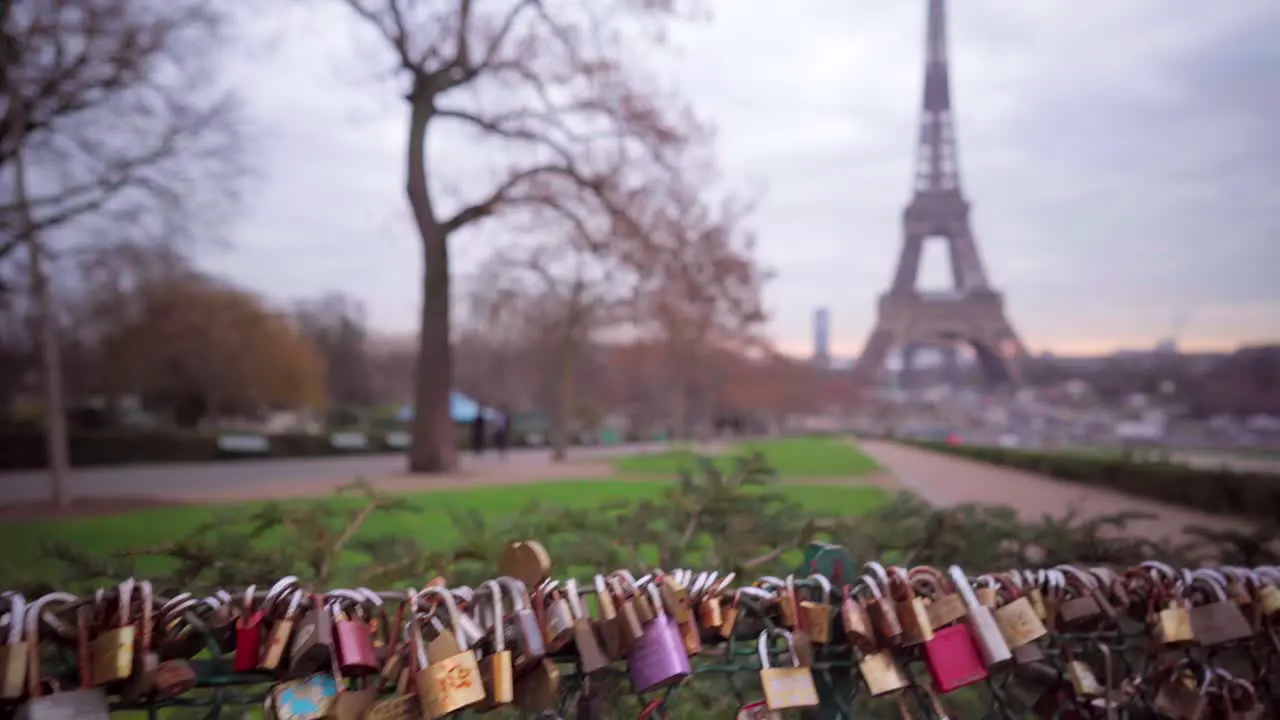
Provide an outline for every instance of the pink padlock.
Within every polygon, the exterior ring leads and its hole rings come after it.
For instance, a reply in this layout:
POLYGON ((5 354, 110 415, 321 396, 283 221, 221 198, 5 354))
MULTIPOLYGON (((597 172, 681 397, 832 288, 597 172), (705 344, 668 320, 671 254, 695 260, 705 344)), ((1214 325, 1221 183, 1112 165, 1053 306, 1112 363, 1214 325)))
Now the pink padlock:
POLYGON ((351 676, 360 676, 378 673, 380 669, 373 642, 372 628, 363 618, 363 610, 359 604, 352 605, 350 614, 342 606, 341 601, 334 601, 330 606, 334 621, 334 633, 340 670, 343 674, 351 676))
POLYGON ((978 653, 968 628, 962 624, 956 624, 934 631, 934 637, 924 644, 924 650, 926 665, 933 679, 936 689, 943 694, 987 679, 988 673, 978 653))

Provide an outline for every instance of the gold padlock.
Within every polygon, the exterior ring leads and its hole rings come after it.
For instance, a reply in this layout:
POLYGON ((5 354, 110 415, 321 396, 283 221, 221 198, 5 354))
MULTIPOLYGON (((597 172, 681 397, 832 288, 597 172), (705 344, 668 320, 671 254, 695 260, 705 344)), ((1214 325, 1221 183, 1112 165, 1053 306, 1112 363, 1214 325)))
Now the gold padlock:
MULTIPOLYGON (((1173 595, 1165 599, 1163 608, 1155 612, 1150 619, 1152 641, 1166 648, 1178 648, 1193 644, 1195 638, 1191 622, 1189 601, 1184 597, 1173 595)), ((1170 592, 1160 587, 1153 587, 1152 602, 1160 602, 1162 596, 1168 596, 1170 592), (1165 591, 1158 594, 1155 591, 1165 591)))
POLYGON ((797 628, 799 620, 798 603, 796 592, 794 586, 794 575, 788 575, 781 587, 773 587, 778 596, 776 600, 779 617, 779 624, 786 629, 793 630, 797 628))
POLYGON ((807 580, 814 582, 818 585, 816 597, 807 597, 799 601, 798 611, 801 616, 800 623, 814 643, 823 644, 831 642, 831 635, 833 607, 831 603, 832 586, 828 579, 820 574, 811 574, 807 580))
POLYGON ((891 596, 896 603, 898 616, 903 630, 901 643, 906 646, 918 645, 929 642, 934 636, 934 629, 931 623, 927 609, 921 598, 917 596, 907 574, 902 568, 894 566, 891 584, 891 596))
POLYGON ((688 588, 675 574, 665 574, 661 576, 660 589, 661 599, 666 612, 670 616, 679 624, 689 624, 693 619, 688 588))
POLYGON ((481 586, 492 620, 491 635, 492 653, 484 658, 481 673, 486 697, 479 709, 490 710, 514 702, 514 680, 513 659, 511 651, 506 648, 506 628, 503 621, 506 616, 502 601, 502 588, 496 580, 488 580, 481 586))
POLYGON ((768 710, 778 710, 819 706, 819 700, 813 677, 810 669, 799 664, 791 633, 780 629, 762 631, 758 639, 758 653, 761 664, 760 681, 768 710), (782 637, 787 641, 788 653, 792 663, 792 667, 771 667, 769 660, 769 642, 772 636, 782 637))
POLYGON ((993 612, 997 625, 1004 640, 1011 650, 1032 643, 1048 634, 1048 630, 1039 617, 1031 603, 1025 596, 1017 595, 1008 602, 996 608, 993 612))
MULTIPOLYGON (((429 663, 429 653, 423 641, 420 623, 415 619, 413 630, 416 655, 418 659, 419 669, 415 678, 415 685, 424 716, 428 720, 435 720, 455 712, 481 704, 487 697, 475 653, 464 646, 457 654, 429 663)), ((425 597, 434 596, 441 601, 437 606, 437 613, 441 607, 449 616, 443 619, 455 638, 465 637, 460 628, 457 619, 459 613, 451 591, 440 588, 427 588, 419 595, 425 597)))
POLYGON ((931 626, 936 630, 951 624, 965 617, 967 610, 963 599, 959 594, 951 581, 935 568, 928 566, 915 566, 908 571, 908 577, 914 590, 918 593, 923 591, 929 601, 926 606, 927 613, 931 626))
POLYGON ((858 668, 870 694, 875 698, 903 690, 910 682, 889 650, 881 650, 865 654, 855 650, 854 654, 857 661, 858 668))
POLYGON ((279 669, 289 649, 294 627, 300 611, 301 602, 305 596, 303 592, 294 587, 283 590, 271 590, 264 601, 264 611, 272 623, 267 635, 267 643, 263 648, 258 667, 269 672, 273 672, 279 669), (284 611, 280 613, 280 605, 286 595, 289 603, 284 606, 284 611))
POLYGON ((1262 614, 1266 617, 1274 620, 1280 617, 1280 588, 1273 582, 1266 582, 1258 587, 1257 593, 1258 601, 1262 614))
POLYGON ((131 578, 118 585, 116 601, 115 625, 101 632, 91 641, 90 650, 92 683, 96 686, 127 679, 133 670, 137 627, 132 621, 132 596, 136 581, 131 578))
POLYGON ((15 592, 5 592, 4 597, 8 619, 8 627, 6 641, 0 648, 0 699, 15 699, 21 697, 26 689, 27 672, 29 651, 28 641, 24 635, 24 625, 26 621, 27 604, 23 595, 15 592))

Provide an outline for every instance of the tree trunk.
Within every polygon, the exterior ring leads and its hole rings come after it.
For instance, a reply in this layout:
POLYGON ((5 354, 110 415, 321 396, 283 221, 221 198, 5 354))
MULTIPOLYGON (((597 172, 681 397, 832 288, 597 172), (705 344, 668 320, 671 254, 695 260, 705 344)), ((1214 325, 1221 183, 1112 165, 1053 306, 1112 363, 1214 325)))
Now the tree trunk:
POLYGON ((45 395, 47 460, 50 484, 50 499, 58 507, 68 506, 70 499, 66 491, 66 479, 69 469, 68 434, 59 341, 54 314, 34 221, 28 201, 23 154, 26 121, 20 83, 12 81, 9 101, 13 140, 14 191, 19 217, 19 235, 27 244, 29 252, 29 284, 33 296, 41 353, 41 364, 45 395))
POLYGON ((574 402, 574 346, 572 329, 566 335, 561 348, 558 366, 559 374, 557 379, 556 394, 551 425, 552 460, 558 463, 566 459, 569 440, 572 410, 574 402))
POLYGON ((457 457, 457 439, 450 412, 450 393, 452 385, 452 358, 450 342, 450 286, 447 238, 431 206, 426 174, 426 131, 431 112, 430 103, 412 99, 407 162, 407 193, 424 251, 421 320, 418 354, 415 370, 414 413, 410 428, 409 471, 417 473, 444 473, 455 468, 457 457))

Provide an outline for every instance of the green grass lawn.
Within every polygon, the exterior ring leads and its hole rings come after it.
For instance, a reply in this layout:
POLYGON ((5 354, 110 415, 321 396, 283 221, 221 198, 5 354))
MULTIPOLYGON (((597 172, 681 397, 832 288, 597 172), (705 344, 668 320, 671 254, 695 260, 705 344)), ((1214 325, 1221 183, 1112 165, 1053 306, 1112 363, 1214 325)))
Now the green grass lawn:
MULTIPOLYGON (((848 442, 824 438, 801 437, 745 443, 726 454, 713 458, 719 467, 726 469, 731 466, 733 458, 744 452, 760 451, 782 478, 826 477, 857 477, 869 474, 878 468, 874 461, 848 442)), ((694 467, 695 453, 685 448, 660 452, 625 456, 615 460, 615 469, 621 473, 654 475, 671 474, 683 468, 694 467)))
MULTIPOLYGON (((657 498, 668 484, 660 481, 623 481, 606 479, 557 481, 469 490, 444 490, 405 495, 417 512, 375 513, 359 531, 361 537, 400 535, 415 538, 426 546, 447 547, 457 541, 456 532, 446 513, 447 508, 479 510, 486 519, 498 521, 521 512, 533 499, 557 507, 592 507, 609 501, 657 498)), ((0 577, 17 577, 29 581, 41 578, 32 577, 44 546, 54 539, 91 553, 108 553, 151 546, 182 536, 201 524, 223 516, 248 515, 257 504, 214 506, 188 506, 147 510, 115 516, 70 520, 15 522, 0 526, 0 546, 8 550, 0 558, 0 577)), ((792 485, 778 490, 804 507, 828 514, 857 515, 880 505, 888 497, 877 488, 792 485)), ((150 566, 159 571, 168 560, 159 557, 138 568, 144 574, 150 566)), ((331 501, 359 506, 365 501, 359 498, 338 498, 331 501)))

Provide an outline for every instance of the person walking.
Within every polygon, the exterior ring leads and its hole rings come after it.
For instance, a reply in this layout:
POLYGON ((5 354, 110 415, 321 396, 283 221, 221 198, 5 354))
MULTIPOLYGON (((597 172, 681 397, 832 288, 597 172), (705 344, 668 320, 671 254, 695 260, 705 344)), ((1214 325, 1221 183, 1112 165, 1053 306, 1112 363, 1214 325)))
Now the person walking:
POLYGON ((501 458, 505 460, 509 439, 511 422, 509 412, 504 408, 499 410, 495 420, 494 443, 496 450, 501 458))
POLYGON ((486 429, 483 408, 477 408, 477 413, 471 424, 471 443, 473 452, 477 457, 483 454, 486 442, 486 429))

